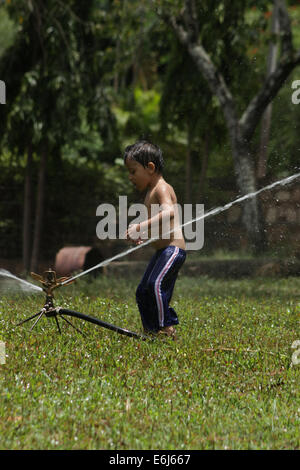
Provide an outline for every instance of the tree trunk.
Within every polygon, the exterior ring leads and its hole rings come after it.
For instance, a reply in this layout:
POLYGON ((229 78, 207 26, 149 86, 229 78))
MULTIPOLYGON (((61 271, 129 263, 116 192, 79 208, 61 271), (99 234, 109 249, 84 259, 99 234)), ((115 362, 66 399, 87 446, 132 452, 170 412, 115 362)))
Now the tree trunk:
MULTIPOLYGON (((257 167, 257 177, 259 181, 265 178, 267 170, 268 148, 271 123, 272 109, 272 102, 267 107, 263 115, 262 120, 261 129, 260 144, 258 160, 257 167)), ((276 67, 278 46, 273 40, 270 44, 269 49, 267 63, 267 78, 275 71, 276 67)), ((272 35, 278 35, 279 31, 278 10, 278 6, 275 1, 273 12, 271 30, 272 35)))
POLYGON ((191 149, 188 147, 186 155, 186 174, 185 197, 185 203, 191 203, 191 184, 192 186, 191 177, 191 149))
POLYGON ((192 176, 191 169, 192 165, 191 142, 191 140, 192 142, 190 129, 188 129, 188 141, 186 157, 186 168, 185 183, 186 181, 185 190, 185 203, 191 203, 192 191, 192 176))
POLYGON ((31 220, 32 198, 32 144, 30 144, 28 148, 25 180, 24 197, 23 225, 23 267, 25 272, 28 272, 30 268, 30 262, 31 240, 31 220))
POLYGON ((40 252, 40 245, 42 232, 43 220, 44 205, 45 187, 46 171, 47 163, 47 150, 44 148, 42 152, 39 171, 38 182, 37 199, 36 206, 35 223, 34 232, 33 247, 31 261, 31 271, 37 271, 38 267, 40 252))
MULTIPOLYGON (((234 166, 238 188, 242 196, 257 191, 255 171, 250 144, 236 136, 232 143, 234 166)), ((263 219, 260 204, 258 197, 251 197, 243 203, 243 209, 242 222, 246 229, 249 241, 254 252, 258 254, 264 251, 266 246, 266 242, 263 219)))
POLYGON ((116 44, 116 53, 115 66, 113 82, 113 86, 115 93, 118 93, 119 89, 119 76, 120 58, 120 37, 118 36, 116 44))
POLYGON ((204 148, 202 162, 201 167, 201 171, 199 181, 199 185, 198 192, 196 198, 196 203, 201 203, 204 193, 204 184, 206 176, 207 169, 209 156, 210 148, 209 150, 210 144, 210 136, 207 132, 204 138, 204 148))

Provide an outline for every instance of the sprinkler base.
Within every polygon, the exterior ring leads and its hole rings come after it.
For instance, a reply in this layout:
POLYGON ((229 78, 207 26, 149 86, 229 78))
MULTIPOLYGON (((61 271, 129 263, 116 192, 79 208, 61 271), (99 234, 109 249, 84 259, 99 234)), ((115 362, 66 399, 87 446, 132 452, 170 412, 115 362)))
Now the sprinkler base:
MULTIPOLYGON (((44 272, 44 277, 40 276, 34 273, 31 273, 34 278, 43 284, 43 289, 46 294, 46 300, 43 308, 37 313, 27 318, 16 325, 19 326, 35 318, 37 318, 32 326, 31 325, 30 332, 36 326, 43 316, 55 318, 57 329, 61 335, 61 330, 58 317, 62 318, 67 323, 78 332, 84 336, 84 333, 74 325, 64 316, 69 316, 81 319, 113 331, 123 335, 144 340, 150 339, 148 337, 108 323, 94 317, 78 312, 60 307, 54 307, 54 299, 53 290, 62 285, 63 281, 67 286, 68 282, 68 278, 61 278, 57 280, 55 271, 49 270, 44 272)), ((74 282, 72 280, 68 283, 74 282)))

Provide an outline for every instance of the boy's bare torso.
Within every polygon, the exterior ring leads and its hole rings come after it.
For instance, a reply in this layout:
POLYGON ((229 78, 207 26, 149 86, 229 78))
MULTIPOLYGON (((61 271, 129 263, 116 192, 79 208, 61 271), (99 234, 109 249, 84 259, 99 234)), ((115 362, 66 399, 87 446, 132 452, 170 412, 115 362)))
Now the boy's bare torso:
MULTIPOLYGON (((164 248, 168 246, 175 246, 182 249, 185 249, 185 241, 180 226, 176 195, 171 185, 169 185, 162 177, 154 187, 148 189, 145 198, 144 203, 147 209, 149 219, 158 213, 165 209, 169 209, 173 211, 175 217, 169 217, 158 225, 160 227, 154 227, 154 234, 158 232, 155 230, 159 230, 159 239, 151 244, 156 250, 164 248)), ((151 230, 148 230, 148 236, 152 238, 151 230)))

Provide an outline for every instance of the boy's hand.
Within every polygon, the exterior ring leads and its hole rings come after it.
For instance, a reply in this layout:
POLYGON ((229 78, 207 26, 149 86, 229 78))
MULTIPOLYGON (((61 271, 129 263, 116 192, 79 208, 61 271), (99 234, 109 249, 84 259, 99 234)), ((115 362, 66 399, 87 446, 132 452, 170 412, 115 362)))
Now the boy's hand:
POLYGON ((126 238, 131 241, 132 241, 137 245, 139 245, 143 243, 142 239, 140 237, 140 224, 134 224, 129 226, 127 231, 126 232, 126 238))

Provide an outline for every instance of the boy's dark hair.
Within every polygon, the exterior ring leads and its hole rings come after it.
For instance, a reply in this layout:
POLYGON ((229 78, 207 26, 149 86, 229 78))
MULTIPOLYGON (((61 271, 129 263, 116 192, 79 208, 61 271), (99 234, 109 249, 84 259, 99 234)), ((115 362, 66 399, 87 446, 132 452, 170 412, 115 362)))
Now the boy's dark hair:
POLYGON ((131 158, 143 165, 144 168, 146 168, 149 162, 153 162, 155 165, 155 172, 161 173, 163 169, 164 163, 161 149, 156 145, 149 142, 145 140, 141 140, 136 142, 136 143, 126 147, 124 155, 124 161, 125 163, 127 158, 131 158))

